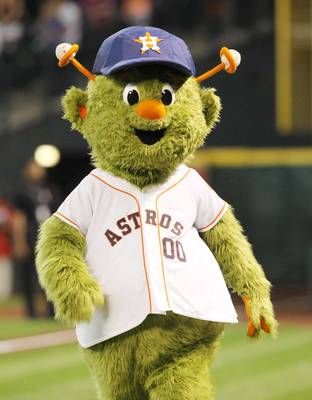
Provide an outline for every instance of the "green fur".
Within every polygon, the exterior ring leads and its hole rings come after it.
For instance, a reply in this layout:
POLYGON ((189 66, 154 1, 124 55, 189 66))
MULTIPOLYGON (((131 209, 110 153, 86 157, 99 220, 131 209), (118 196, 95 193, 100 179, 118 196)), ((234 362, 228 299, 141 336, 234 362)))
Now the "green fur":
MULTIPOLYGON (((176 102, 172 105, 166 107, 167 111, 166 117, 160 120, 147 120, 139 117, 134 111, 135 107, 125 104, 122 99, 122 94, 126 83, 104 76, 98 76, 94 82, 90 82, 88 86, 88 99, 86 104, 89 114, 83 122, 74 106, 74 97, 77 106, 81 105, 82 93, 75 88, 71 88, 64 97, 63 102, 65 116, 72 124, 72 128, 79 129, 89 144, 94 165, 110 172, 129 181, 140 188, 165 181, 173 170, 202 145, 206 136, 219 118, 220 102, 213 89, 200 89, 194 78, 189 78, 176 90, 176 102), (155 130, 167 128, 165 137, 152 146, 143 145, 133 132, 134 128, 145 130, 155 130)), ((157 79, 137 83, 140 93, 140 99, 160 98, 162 88, 164 83, 157 79)))
POLYGON ((276 336, 277 332, 277 323, 274 317, 273 308, 270 299, 270 292, 271 284, 265 277, 264 273, 260 265, 255 258, 250 244, 244 235, 243 230, 239 222, 235 217, 232 208, 229 208, 217 225, 212 229, 202 234, 202 238, 207 244, 213 253, 219 264, 228 287, 242 297, 249 297, 251 304, 251 319, 257 329, 255 337, 259 336, 261 332, 260 327, 260 316, 263 316, 271 330, 271 335, 276 336))
POLYGON ((83 125, 83 121, 80 116, 79 111, 79 106, 84 106, 87 102, 87 93, 80 89, 73 87, 67 91, 66 98, 66 111, 63 117, 72 121, 72 128, 79 131, 83 125))
MULTIPOLYGON (((85 91, 72 87, 63 98, 64 117, 70 121, 73 129, 80 131, 89 144, 94 165, 125 179, 140 188, 165 181, 178 165, 190 157, 203 143, 205 138, 219 119, 221 104, 213 89, 201 89, 194 78, 176 77, 172 85, 176 91, 176 103, 166 107, 166 116, 159 120, 149 120, 139 117, 135 112, 135 107, 124 103, 122 97, 123 90, 129 80, 133 79, 140 91, 140 100, 160 98, 167 70, 158 66, 153 76, 136 70, 110 77, 98 76, 94 81, 90 81, 85 91), (166 128, 166 134, 159 142, 149 146, 142 143, 134 133, 134 128, 145 130, 155 130, 166 128), (83 120, 79 114, 79 106, 87 106, 88 116, 83 120)), ((222 324, 208 322, 169 313, 165 316, 152 314, 137 328, 83 351, 87 362, 98 387, 99 400, 210 400, 214 398, 212 385, 209 378, 208 369, 217 346, 219 337, 223 330, 222 324)), ((87 243, 81 233, 56 217, 51 217, 41 226, 36 262, 41 284, 45 289, 48 297, 55 305, 57 317, 70 323, 89 320, 96 305, 103 304, 104 299, 100 287, 90 274, 84 258, 87 243)), ((270 300, 270 285, 256 260, 238 222, 230 208, 215 227, 202 235, 220 264, 227 284, 241 296, 248 296, 251 301, 251 317, 259 335, 259 323, 260 315, 264 317, 272 332, 276 333, 276 324, 270 300)))
POLYGON ((41 285, 45 288, 48 299, 52 301, 55 307, 56 317, 70 324, 80 321, 87 321, 91 319, 95 305, 99 305, 103 304, 104 300, 101 289, 96 281, 89 273, 84 258, 86 243, 85 239, 79 231, 65 223, 56 217, 52 216, 41 227, 37 247, 37 252, 36 263, 41 285))
POLYGON ((83 352, 91 373, 96 379, 100 399, 119 400, 123 399, 140 400, 204 400, 213 398, 213 388, 210 381, 208 369, 218 345, 218 339, 223 330, 223 324, 197 320, 170 313, 165 316, 159 315, 151 315, 137 328, 88 349, 84 349, 83 352))

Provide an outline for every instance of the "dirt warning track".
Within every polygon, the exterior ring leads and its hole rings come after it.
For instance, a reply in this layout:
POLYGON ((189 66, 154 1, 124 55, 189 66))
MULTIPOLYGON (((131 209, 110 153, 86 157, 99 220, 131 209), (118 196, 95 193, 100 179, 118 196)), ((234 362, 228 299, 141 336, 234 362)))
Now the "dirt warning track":
POLYGON ((72 343, 76 341, 75 335, 73 330, 64 330, 66 331, 61 331, 49 333, 26 337, 4 340, 0 340, 0 354, 6 354, 24 351, 44 348, 56 346, 64 344, 72 343))

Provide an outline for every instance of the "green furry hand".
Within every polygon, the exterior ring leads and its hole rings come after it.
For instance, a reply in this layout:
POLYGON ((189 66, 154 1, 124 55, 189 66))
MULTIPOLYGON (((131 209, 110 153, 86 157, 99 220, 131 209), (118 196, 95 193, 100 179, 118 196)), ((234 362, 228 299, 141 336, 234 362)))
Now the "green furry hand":
POLYGON ((266 278, 262 268, 255 258, 250 244, 244 235, 243 230, 239 222, 235 217, 232 209, 230 206, 225 214, 215 227, 208 231, 202 234, 203 240, 207 243, 217 260, 222 271, 226 284, 244 300, 248 322, 247 335, 254 338, 260 336, 262 331, 270 333, 273 337, 277 335, 277 328, 278 324, 274 316, 273 306, 270 299, 270 294, 271 284, 266 278))
POLYGON ((269 298, 264 299, 260 300, 261 299, 243 297, 247 318, 248 323, 247 330, 247 334, 249 337, 256 338, 261 335, 261 330, 272 335, 273 337, 277 337, 277 330, 278 324, 274 316, 273 306, 269 298))
POLYGON ((92 316, 96 306, 104 305, 104 296, 100 286, 90 273, 86 264, 84 255, 85 255, 86 242, 84 236, 76 229, 62 221, 58 217, 52 216, 41 226, 37 248, 36 265, 41 286, 45 289, 48 299, 52 301, 55 307, 56 318, 71 324, 78 322, 89 321, 92 316))
POLYGON ((84 276, 81 282, 77 279, 75 283, 67 282, 69 289, 63 292, 65 293, 54 301, 55 310, 56 314, 56 318, 71 324, 88 321, 91 319, 95 309, 95 306, 100 306, 104 304, 104 296, 97 282, 91 277, 84 276))

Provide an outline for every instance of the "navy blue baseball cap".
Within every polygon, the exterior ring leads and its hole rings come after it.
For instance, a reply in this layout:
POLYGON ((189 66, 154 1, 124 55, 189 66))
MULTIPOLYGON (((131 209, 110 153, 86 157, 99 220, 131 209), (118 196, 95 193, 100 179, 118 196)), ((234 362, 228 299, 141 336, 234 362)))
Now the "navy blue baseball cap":
POLYGON ((195 75, 196 71, 193 59, 189 49, 184 41, 178 37, 162 29, 149 26, 133 26, 121 30, 105 39, 100 48, 97 54, 93 68, 93 74, 109 75, 118 71, 141 65, 150 64, 158 64, 167 65, 187 75, 195 75))

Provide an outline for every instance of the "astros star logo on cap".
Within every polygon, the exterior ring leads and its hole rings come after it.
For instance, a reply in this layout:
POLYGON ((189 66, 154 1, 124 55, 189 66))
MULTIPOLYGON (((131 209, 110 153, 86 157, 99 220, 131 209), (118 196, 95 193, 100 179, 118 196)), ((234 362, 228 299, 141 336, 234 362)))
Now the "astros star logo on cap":
POLYGON ((155 51, 158 53, 160 53, 160 48, 158 45, 159 42, 163 41, 163 39, 161 39, 156 36, 150 36, 152 35, 148 32, 146 32, 145 36, 140 36, 139 38, 133 39, 136 42, 140 44, 142 44, 141 50, 141 54, 143 54, 148 51, 151 50, 155 51))
POLYGON ((159 28, 148 26, 133 26, 122 29, 104 40, 97 54, 92 71, 95 74, 109 75, 122 70, 150 64, 165 64, 189 76, 194 76, 196 71, 193 59, 189 49, 184 41, 176 36, 159 28))

